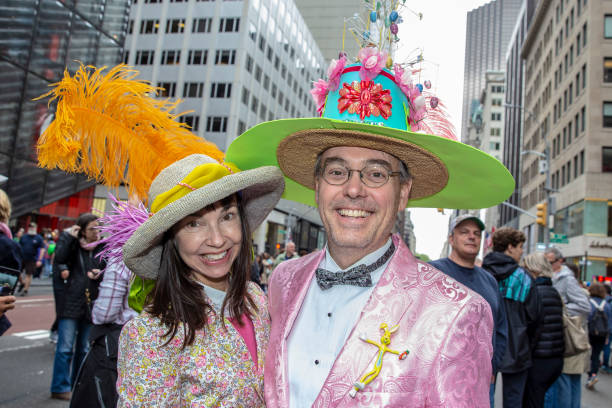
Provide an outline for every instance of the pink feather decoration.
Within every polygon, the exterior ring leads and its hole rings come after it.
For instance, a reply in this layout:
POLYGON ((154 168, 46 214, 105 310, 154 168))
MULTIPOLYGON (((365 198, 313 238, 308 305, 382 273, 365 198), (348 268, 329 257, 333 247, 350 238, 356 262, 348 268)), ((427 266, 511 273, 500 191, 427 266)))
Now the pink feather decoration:
POLYGON ((141 201, 137 206, 129 203, 120 201, 113 195, 109 194, 112 204, 113 209, 98 220, 100 223, 99 231, 106 237, 97 242, 105 245, 98 257, 104 258, 109 263, 118 263, 124 266, 121 273, 130 273, 123 263, 123 255, 122 250, 123 246, 131 236, 149 217, 147 209, 141 201))
MULTIPOLYGON (((439 101, 437 108, 433 109, 428 108, 424 118, 419 123, 421 130, 428 134, 443 137, 452 140, 457 141, 454 125, 449 121, 449 115, 443 103, 439 101)), ((426 99, 426 106, 430 106, 430 100, 434 95, 428 92, 423 93, 426 99)))

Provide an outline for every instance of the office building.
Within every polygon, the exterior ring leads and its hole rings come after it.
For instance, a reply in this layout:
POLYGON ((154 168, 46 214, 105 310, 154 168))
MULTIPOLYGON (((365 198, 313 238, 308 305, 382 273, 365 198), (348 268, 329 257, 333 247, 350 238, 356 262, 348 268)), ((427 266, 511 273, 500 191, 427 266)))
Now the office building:
MULTIPOLYGON (((606 1, 571 1, 553 0, 540 2, 522 48, 521 56, 525 60, 524 107, 531 114, 525 115, 522 150, 543 153, 549 152, 551 185, 554 208, 550 208, 551 217, 546 227, 536 225, 532 217, 520 215, 520 227, 532 238, 532 248, 538 249, 551 227, 553 245, 558 246, 569 261, 583 266, 583 279, 589 280, 593 276, 612 276, 612 133, 612 4, 606 1)), ((535 214, 535 205, 544 202, 546 197, 545 185, 546 169, 542 167, 542 158, 536 154, 524 154, 521 168, 521 207, 535 214)))

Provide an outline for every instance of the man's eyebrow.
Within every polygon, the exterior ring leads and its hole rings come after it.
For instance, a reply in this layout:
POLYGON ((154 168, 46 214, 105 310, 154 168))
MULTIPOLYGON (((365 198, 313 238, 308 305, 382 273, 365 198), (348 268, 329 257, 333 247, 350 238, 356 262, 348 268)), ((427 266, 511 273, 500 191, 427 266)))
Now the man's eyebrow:
POLYGON ((346 160, 343 159, 339 157, 333 156, 335 157, 330 157, 325 159, 324 163, 324 167, 332 163, 337 163, 345 165, 347 164, 346 160))
MULTIPOLYGON (((392 165, 387 160, 381 159, 368 159, 370 160, 366 160, 364 166, 373 165, 377 165, 385 167, 389 169, 392 169, 392 165)), ((325 166, 332 163, 336 163, 346 165, 344 166, 348 165, 347 161, 339 157, 328 157, 330 158, 326 158, 324 164, 325 166)))

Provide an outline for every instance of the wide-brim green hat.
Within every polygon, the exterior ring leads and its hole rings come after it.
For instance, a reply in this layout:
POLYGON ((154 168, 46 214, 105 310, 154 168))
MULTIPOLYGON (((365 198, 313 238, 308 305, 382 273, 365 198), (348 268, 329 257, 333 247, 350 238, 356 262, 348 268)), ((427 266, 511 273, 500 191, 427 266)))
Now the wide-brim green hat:
MULTIPOLYGON (((346 65, 346 57, 333 61, 328 71, 329 81, 318 80, 311 92, 323 118, 286 119, 261 123, 248 130, 228 146, 225 159, 243 169, 269 165, 279 166, 286 177, 286 187, 283 198, 314 206, 314 169, 318 155, 331 147, 340 146, 364 147, 389 153, 405 163, 413 178, 408 207, 458 208, 463 209, 486 208, 503 202, 514 190, 515 184, 512 175, 497 159, 475 148, 448 138, 413 131, 428 128, 423 126, 428 116, 438 122, 447 120, 440 112, 439 100, 425 92, 422 84, 414 84, 409 73, 396 63, 393 71, 384 68, 388 55, 373 48, 365 48, 358 53, 361 63, 346 65)), ((443 135, 450 126, 437 126, 443 135)))
POLYGON ((283 198, 314 206, 314 167, 318 154, 333 146, 359 146, 384 151, 397 157, 405 162, 413 178, 413 184, 408 207, 452 208, 463 209, 486 208, 496 205, 505 200, 515 189, 514 179, 506 168, 495 158, 471 146, 441 137, 366 124, 324 118, 281 119, 258 124, 233 141, 226 153, 226 160, 244 169, 268 165, 279 166, 285 175, 285 189, 283 198))

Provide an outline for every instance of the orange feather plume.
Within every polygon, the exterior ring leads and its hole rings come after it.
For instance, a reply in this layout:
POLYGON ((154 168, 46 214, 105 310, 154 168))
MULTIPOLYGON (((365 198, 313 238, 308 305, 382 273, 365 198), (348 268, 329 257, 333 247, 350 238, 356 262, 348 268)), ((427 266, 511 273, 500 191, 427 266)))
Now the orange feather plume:
POLYGON ((62 80, 54 85, 54 89, 38 98, 51 97, 49 103, 57 99, 57 107, 55 118, 39 139, 37 146, 39 166, 50 169, 57 168, 67 172, 80 172, 110 187, 116 187, 125 182, 129 192, 145 200, 152 181, 162 169, 190 154, 199 153, 205 154, 221 162, 225 156, 215 145, 191 133, 186 125, 175 121, 181 114, 172 114, 180 101, 172 102, 153 98, 159 88, 154 87, 145 81, 135 79, 139 72, 124 65, 119 65, 105 72, 106 67, 98 68, 81 65, 73 77, 66 71, 62 80))

